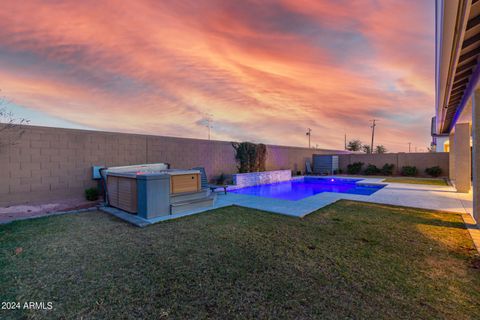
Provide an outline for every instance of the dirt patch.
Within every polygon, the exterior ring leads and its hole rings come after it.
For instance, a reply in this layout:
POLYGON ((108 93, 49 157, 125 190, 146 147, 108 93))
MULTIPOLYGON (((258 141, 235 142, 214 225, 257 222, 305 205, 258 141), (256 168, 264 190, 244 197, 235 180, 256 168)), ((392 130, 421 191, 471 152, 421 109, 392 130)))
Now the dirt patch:
POLYGON ((85 199, 67 199, 52 203, 23 204, 21 205, 4 207, 0 207, 0 223, 4 223, 20 219, 38 217, 60 212, 84 209, 94 207, 101 202, 99 201, 86 201, 85 199))

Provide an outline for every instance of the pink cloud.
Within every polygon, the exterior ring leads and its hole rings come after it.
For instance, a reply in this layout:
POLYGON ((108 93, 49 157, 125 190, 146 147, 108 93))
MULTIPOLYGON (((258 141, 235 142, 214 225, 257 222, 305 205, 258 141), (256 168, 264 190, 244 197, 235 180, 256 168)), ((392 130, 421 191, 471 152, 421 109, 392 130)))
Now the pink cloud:
POLYGON ((380 118, 378 140, 392 150, 405 151, 407 141, 425 147, 428 143, 429 118, 433 112, 433 32, 434 3, 409 1, 339 1, 332 2, 285 0, 281 2, 257 1, 236 2, 214 1, 169 2, 147 1, 118 2, 114 1, 65 1, 46 4, 42 1, 8 2, 0 13, 0 66, 4 71, 0 76, 1 91, 20 105, 98 129, 196 137, 205 136, 205 128, 198 124, 205 111, 214 114, 214 139, 248 139, 280 144, 305 145, 304 128, 312 127, 314 143, 326 148, 343 147, 343 133, 369 141, 369 118, 380 118))

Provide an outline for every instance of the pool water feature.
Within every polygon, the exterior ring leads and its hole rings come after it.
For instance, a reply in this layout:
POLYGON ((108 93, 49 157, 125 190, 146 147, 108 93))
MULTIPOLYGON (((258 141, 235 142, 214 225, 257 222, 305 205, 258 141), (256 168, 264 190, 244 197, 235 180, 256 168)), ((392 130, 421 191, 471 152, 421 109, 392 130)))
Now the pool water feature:
POLYGON ((363 179, 322 178, 314 177, 305 177, 298 179, 270 184, 258 185, 234 190, 230 191, 233 193, 286 200, 297 201, 324 192, 330 192, 363 195, 370 195, 383 188, 386 185, 366 184, 356 184, 363 179))

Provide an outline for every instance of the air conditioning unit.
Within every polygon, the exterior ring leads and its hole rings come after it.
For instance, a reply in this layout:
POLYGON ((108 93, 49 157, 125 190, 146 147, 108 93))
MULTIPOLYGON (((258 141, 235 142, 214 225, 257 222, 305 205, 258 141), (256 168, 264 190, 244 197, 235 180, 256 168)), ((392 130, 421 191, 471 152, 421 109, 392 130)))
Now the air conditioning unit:
POLYGON ((335 174, 338 172, 339 166, 339 157, 335 155, 322 155, 314 154, 313 157, 313 173, 323 175, 330 175, 335 174))

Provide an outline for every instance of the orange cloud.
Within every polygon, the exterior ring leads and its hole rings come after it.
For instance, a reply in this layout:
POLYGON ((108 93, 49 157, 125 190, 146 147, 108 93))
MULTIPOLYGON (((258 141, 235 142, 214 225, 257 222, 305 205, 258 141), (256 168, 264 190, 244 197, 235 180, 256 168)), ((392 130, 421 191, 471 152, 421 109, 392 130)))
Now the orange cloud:
POLYGON ((392 150, 405 151, 408 141, 424 148, 429 142, 429 119, 433 112, 434 41, 433 2, 395 1, 346 1, 324 2, 311 0, 255 1, 188 1, 178 2, 156 1, 117 1, 7 2, 0 12, 0 83, 2 92, 19 105, 90 127, 109 130, 195 137, 205 136, 206 130, 200 123, 205 111, 214 115, 213 137, 217 139, 252 140, 280 144, 305 145, 305 128, 313 128, 313 142, 324 148, 342 148, 343 134, 369 141, 369 118, 379 118, 378 141, 392 150))

